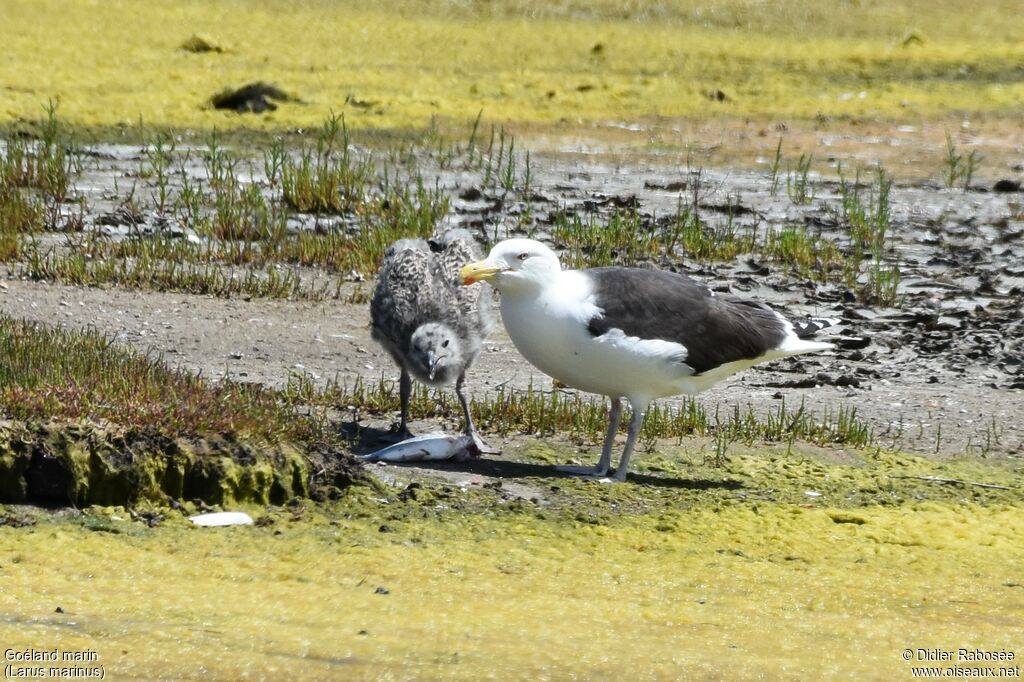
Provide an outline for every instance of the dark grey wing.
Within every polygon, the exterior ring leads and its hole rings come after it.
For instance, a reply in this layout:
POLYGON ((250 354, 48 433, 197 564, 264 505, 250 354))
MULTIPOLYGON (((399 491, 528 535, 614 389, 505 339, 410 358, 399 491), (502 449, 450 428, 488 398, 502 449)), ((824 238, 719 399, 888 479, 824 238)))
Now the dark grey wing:
POLYGON ((787 335, 784 323, 776 313, 762 304, 726 295, 717 295, 687 276, 663 271, 628 268, 608 267, 583 271, 594 283, 595 302, 604 314, 589 321, 588 328, 592 335, 599 336, 613 329, 619 329, 628 336, 677 342, 687 348, 686 364, 698 374, 733 361, 756 358, 777 347, 787 335))

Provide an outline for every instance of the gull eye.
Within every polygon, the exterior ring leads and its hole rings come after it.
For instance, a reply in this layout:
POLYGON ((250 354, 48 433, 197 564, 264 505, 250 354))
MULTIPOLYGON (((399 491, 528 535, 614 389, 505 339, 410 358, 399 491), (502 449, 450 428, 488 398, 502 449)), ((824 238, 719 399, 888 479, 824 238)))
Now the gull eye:
POLYGON ((450 341, 451 340, 447 339, 443 341, 442 346, 442 347, 447 348, 449 345, 450 341))
POLYGON ((518 253, 517 259, 521 261, 525 261, 531 255, 527 252, 523 252, 519 254, 518 253))

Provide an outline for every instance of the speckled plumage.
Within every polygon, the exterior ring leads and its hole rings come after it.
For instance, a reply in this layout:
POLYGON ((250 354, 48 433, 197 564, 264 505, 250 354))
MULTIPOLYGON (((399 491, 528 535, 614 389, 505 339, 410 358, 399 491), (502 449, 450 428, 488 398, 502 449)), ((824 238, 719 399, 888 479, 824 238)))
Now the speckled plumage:
POLYGON ((462 386, 466 372, 476 359, 484 340, 493 328, 495 320, 490 293, 480 287, 463 287, 459 285, 459 271, 462 266, 479 258, 479 252, 471 234, 463 229, 448 231, 429 242, 419 239, 398 240, 388 248, 370 303, 372 335, 389 353, 401 369, 402 414, 400 428, 406 433, 408 402, 412 377, 433 386, 450 385, 453 381, 465 414, 467 432, 472 432, 472 424, 462 386))

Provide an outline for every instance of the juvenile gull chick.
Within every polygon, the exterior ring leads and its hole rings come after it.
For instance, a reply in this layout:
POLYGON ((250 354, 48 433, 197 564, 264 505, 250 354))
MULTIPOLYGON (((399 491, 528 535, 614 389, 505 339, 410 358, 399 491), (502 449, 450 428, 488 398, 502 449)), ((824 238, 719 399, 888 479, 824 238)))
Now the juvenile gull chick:
POLYGON ((818 318, 794 323, 760 303, 717 294, 684 275, 654 270, 614 267, 563 271, 555 253, 542 243, 525 239, 511 239, 496 244, 486 260, 467 265, 460 271, 464 285, 486 280, 500 292, 502 317, 510 338, 525 358, 542 371, 571 387, 611 397, 610 419, 599 465, 593 468, 562 467, 569 472, 604 477, 609 473, 612 446, 622 412, 621 398, 626 398, 633 409, 626 444, 613 478, 622 482, 649 404, 653 399, 680 394, 695 394, 739 371, 772 359, 829 349, 833 345, 801 339, 837 321, 818 318))
POLYGON ((480 256, 471 234, 466 230, 456 228, 429 242, 419 239, 398 240, 388 248, 371 300, 372 335, 391 355, 401 369, 400 386, 401 412, 399 433, 408 438, 408 407, 413 377, 434 387, 453 384, 464 413, 466 434, 473 436, 479 446, 483 443, 476 436, 464 390, 465 373, 477 357, 483 342, 494 326, 494 314, 489 292, 479 287, 459 287, 459 269, 480 256))

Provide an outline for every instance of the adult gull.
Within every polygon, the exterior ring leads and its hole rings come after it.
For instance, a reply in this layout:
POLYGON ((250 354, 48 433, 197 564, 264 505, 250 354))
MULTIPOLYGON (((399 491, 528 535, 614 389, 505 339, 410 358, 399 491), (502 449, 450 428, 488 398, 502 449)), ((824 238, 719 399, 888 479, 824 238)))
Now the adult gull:
POLYGON ((509 239, 494 246, 485 260, 468 264, 460 272, 463 284, 486 281, 501 293, 501 315, 510 338, 523 356, 540 370, 571 387, 611 397, 610 419, 599 463, 596 467, 559 467, 566 472, 603 477, 609 475, 613 442, 622 413, 622 398, 633 408, 625 446, 613 480, 625 481, 629 461, 651 400, 679 394, 695 395, 731 375, 759 363, 798 354, 829 350, 833 345, 802 338, 837 322, 821 318, 791 322, 764 304, 714 292, 685 275, 649 269, 609 267, 563 271, 556 253, 542 243, 527 239, 509 239))

